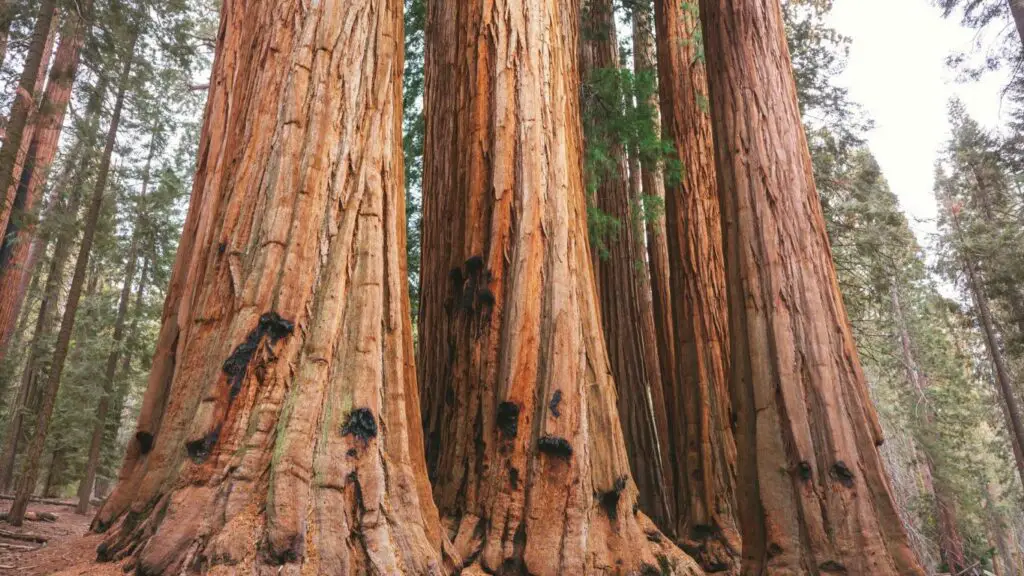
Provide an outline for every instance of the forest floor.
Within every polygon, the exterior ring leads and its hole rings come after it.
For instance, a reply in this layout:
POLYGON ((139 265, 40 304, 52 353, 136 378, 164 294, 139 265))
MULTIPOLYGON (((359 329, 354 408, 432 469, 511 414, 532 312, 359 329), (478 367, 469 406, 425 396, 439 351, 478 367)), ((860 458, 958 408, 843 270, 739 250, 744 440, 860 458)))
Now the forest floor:
MULTIPOLYGON (((33 521, 26 520, 21 527, 13 527, 0 519, 0 531, 38 535, 47 539, 43 544, 17 539, 4 537, 0 532, 0 576, 40 576, 58 574, 69 576, 81 574, 120 576, 123 572, 118 564, 94 564, 96 547, 102 539, 102 535, 86 535, 92 515, 79 515, 75 513, 73 506, 57 505, 32 502, 29 507, 29 512, 47 512, 57 515, 57 522, 33 521)), ((11 501, 0 501, 0 514, 5 514, 10 507, 11 501)))

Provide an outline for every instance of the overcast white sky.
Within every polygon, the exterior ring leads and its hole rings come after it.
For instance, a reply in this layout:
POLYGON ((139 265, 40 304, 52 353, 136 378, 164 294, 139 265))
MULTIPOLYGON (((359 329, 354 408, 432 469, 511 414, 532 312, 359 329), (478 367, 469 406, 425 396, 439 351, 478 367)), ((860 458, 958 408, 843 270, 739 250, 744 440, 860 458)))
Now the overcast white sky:
POLYGON ((932 192, 934 164, 939 150, 948 136, 947 102, 956 95, 964 101, 971 115, 988 128, 998 128, 1006 108, 1000 96, 1005 77, 991 73, 978 83, 960 84, 944 64, 950 53, 971 49, 976 32, 961 27, 956 20, 945 20, 929 0, 836 0, 830 23, 839 31, 852 39, 849 67, 838 82, 848 88, 852 99, 862 105, 877 126, 868 136, 869 147, 877 158, 893 190, 897 194, 921 241, 926 243, 936 208, 932 192))

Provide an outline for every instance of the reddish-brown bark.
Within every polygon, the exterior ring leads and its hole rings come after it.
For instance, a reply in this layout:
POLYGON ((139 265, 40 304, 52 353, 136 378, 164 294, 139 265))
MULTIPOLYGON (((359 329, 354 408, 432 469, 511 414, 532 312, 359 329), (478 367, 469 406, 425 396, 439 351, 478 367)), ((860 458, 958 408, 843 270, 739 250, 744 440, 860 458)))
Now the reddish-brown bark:
MULTIPOLYGON (((651 391, 664 470, 665 490, 667 494, 675 494, 672 466, 667 462, 666 441, 670 434, 669 419, 665 393, 676 373, 672 306, 671 271, 665 218, 663 214, 646 222, 646 241, 657 355, 660 366, 662 383, 652 383, 651 391)), ((636 2, 632 16, 634 73, 637 80, 654 82, 654 89, 645 105, 651 114, 651 134, 658 138, 662 136, 660 107, 657 90, 657 62, 654 36, 653 1, 636 2)), ((643 195, 661 200, 664 207, 666 190, 662 162, 647 155, 639 155, 641 188, 643 195)), ((670 517, 665 529, 673 530, 676 515, 674 497, 668 497, 667 501, 670 517)))
MULTIPOLYGON (((641 509, 659 525, 665 525, 670 516, 665 489, 668 485, 659 448, 651 389, 662 385, 650 288, 646 281, 647 274, 641 223, 636 220, 638 198, 632 192, 626 150, 616 135, 603 133, 595 127, 583 145, 601 147, 615 165, 605 173, 593 176, 600 180, 590 201, 607 217, 614 218, 618 223, 616 234, 602 240, 604 250, 592 249, 594 270, 597 281, 602 324, 614 381, 617 387, 617 405, 634 481, 637 485, 641 509)), ((618 47, 612 0, 584 0, 583 5, 580 56, 582 79, 600 83, 600 77, 619 70, 618 47)), ((590 96, 581 104, 592 115, 589 124, 600 125, 603 111, 620 109, 624 105, 618 93, 603 94, 597 89, 585 91, 590 96)))
MULTIPOLYGON (((31 118, 38 109, 37 105, 42 86, 41 80, 45 78, 53 41, 54 29, 52 25, 56 11, 56 0, 44 0, 40 3, 24 66, 18 83, 14 102, 5 129, 3 144, 0 148, 0 218, 0 230, 5 230, 11 217, 15 191, 24 157, 31 139, 31 133, 26 134, 26 128, 31 125, 31 118)), ((0 342, 1 347, 6 342, 0 342)))
MULTIPOLYGON (((26 152, 22 170, 16 164, 14 197, 12 212, 15 216, 7 221, 0 245, 0 357, 24 301, 26 278, 33 268, 30 255, 35 226, 33 216, 44 189, 50 167, 56 155, 66 112, 77 72, 80 52, 88 24, 77 10, 72 10, 60 39, 43 98, 38 110, 38 118, 27 127, 24 136, 31 143, 26 152)), ((86 14, 91 10, 91 2, 86 1, 81 4, 86 14)))
POLYGON ((220 31, 190 208, 172 274, 162 326, 135 437, 128 450, 117 486, 95 518, 93 529, 110 531, 100 550, 101 560, 129 556, 140 574, 219 570, 257 573, 384 574, 444 574, 441 532, 425 471, 406 287, 404 205, 401 147, 402 1, 283 3, 272 0, 227 0, 222 5, 220 31))
POLYGON ((701 0, 701 7, 723 222, 730 319, 731 365, 730 382, 735 415, 738 473, 737 496, 740 525, 743 533, 743 573, 796 574, 836 572, 882 575, 923 575, 899 518, 877 447, 882 438, 839 289, 800 115, 779 0, 701 0))
POLYGON ((711 124, 706 105, 707 97, 706 73, 698 52, 699 23, 690 3, 684 0, 665 0, 655 4, 660 80, 659 86, 665 138, 673 143, 682 171, 678 184, 666 189, 666 227, 671 276, 675 374, 667 381, 665 394, 671 425, 665 452, 673 454, 676 519, 673 530, 706 569, 738 574, 740 568, 741 536, 736 517, 736 451, 730 420, 731 413, 728 380, 728 316, 720 213, 711 124))
POLYGON ((578 57, 578 2, 571 0, 435 0, 428 4, 425 107, 426 117, 420 370, 436 501, 459 554, 468 561, 464 574, 553 574, 635 573, 647 569, 679 574, 700 574, 697 565, 672 545, 636 507, 638 492, 630 472, 602 328, 588 238, 582 164, 578 57))

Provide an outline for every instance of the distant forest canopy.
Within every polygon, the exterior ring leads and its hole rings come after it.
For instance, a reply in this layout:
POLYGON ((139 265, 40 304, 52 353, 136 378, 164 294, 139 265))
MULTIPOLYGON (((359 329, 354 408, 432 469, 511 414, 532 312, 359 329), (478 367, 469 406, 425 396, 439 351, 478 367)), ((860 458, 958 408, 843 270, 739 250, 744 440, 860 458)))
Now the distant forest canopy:
POLYGON ((0 492, 14 497, 5 521, 18 525, 33 497, 73 499, 103 537, 99 561, 125 561, 141 573, 200 572, 218 566, 309 566, 327 573, 595 573, 614 565, 631 573, 795 573, 1024 575, 1024 4, 1008 0, 934 0, 935 11, 979 32, 985 43, 947 62, 968 83, 995 69, 1012 71, 1004 96, 1011 120, 993 131, 978 123, 959 100, 948 105, 949 137, 934 165, 935 235, 919 237, 866 142, 873 121, 838 82, 852 42, 829 25, 832 0, 500 0, 335 0, 291 5, 270 0, 0 0, 0 194, 0 492))

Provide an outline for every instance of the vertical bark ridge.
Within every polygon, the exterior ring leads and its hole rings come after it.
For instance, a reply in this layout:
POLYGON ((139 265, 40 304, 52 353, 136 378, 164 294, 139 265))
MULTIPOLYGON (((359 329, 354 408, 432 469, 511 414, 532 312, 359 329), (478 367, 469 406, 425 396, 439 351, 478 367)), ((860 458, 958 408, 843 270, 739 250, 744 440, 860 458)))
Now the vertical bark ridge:
POLYGON ((153 573, 248 565, 256 573, 276 573, 279 569, 330 574, 394 573, 443 574, 449 570, 441 553, 444 541, 425 477, 405 278, 404 200, 401 153, 402 3, 396 0, 284 4, 267 0, 225 1, 192 201, 164 312, 164 322, 140 420, 116 489, 92 523, 95 530, 112 528, 100 551, 101 558, 116 559, 133 553, 138 570, 153 573))
POLYGON ((578 3, 573 1, 501 0, 496 2, 440 0, 428 5, 422 310, 420 368, 435 499, 467 573, 549 574, 632 573, 648 568, 678 574, 699 574, 696 564, 672 545, 637 508, 637 489, 630 473, 603 333, 587 234, 578 91, 578 3))
POLYGON ((710 114, 707 109, 707 74, 699 55, 699 22, 691 4, 683 0, 666 0, 655 4, 660 80, 659 88, 665 136, 673 143, 682 172, 678 185, 666 189, 666 222, 669 258, 674 272, 670 277, 673 298, 674 338, 676 373, 665 393, 670 412, 675 415, 667 442, 674 461, 676 524, 672 529, 707 570, 739 573, 742 542, 737 516, 736 492, 737 456, 731 420, 733 416, 728 383, 729 357, 728 315, 721 221, 710 114))

